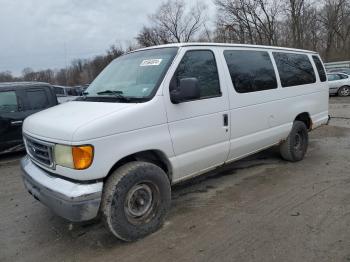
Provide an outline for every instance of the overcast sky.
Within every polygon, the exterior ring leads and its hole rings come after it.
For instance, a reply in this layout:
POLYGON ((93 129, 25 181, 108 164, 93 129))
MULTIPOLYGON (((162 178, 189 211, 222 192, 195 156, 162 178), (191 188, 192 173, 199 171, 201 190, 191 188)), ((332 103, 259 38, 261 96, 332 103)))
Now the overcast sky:
MULTIPOLYGON (((163 0, 0 0, 0 72, 8 70, 17 75, 26 67, 30 67, 34 69, 59 68, 63 67, 73 59, 78 58, 86 58, 103 53, 112 44, 118 44, 124 46, 133 41, 142 26, 147 23, 147 15, 153 13, 163 0)), ((214 7, 211 0, 201 0, 207 3, 211 17, 214 12, 214 7)), ((186 0, 185 2, 194 4, 197 0, 186 0)))

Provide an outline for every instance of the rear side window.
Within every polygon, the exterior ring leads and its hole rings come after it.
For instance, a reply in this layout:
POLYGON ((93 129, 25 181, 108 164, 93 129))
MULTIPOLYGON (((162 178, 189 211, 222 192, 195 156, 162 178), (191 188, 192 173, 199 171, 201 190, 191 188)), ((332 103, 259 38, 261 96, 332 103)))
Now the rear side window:
POLYGON ((316 82, 315 72, 314 71, 311 63, 307 55, 302 54, 288 53, 274 52, 273 55, 276 62, 281 81, 282 87, 288 87, 309 84, 316 82))
POLYGON ((17 112, 18 110, 18 105, 16 93, 13 91, 3 91, 1 92, 0 93, 0 113, 6 113, 17 112))
POLYGON ((230 50, 224 51, 224 55, 230 74, 233 85, 235 89, 238 93, 244 93, 260 91, 272 89, 277 88, 277 84, 275 72, 270 57, 268 53, 263 51, 235 50, 230 50))
POLYGON ((312 56, 314 62, 316 66, 320 79, 321 82, 325 82, 327 79, 325 71, 322 63, 320 59, 316 56, 312 56))
POLYGON ((26 90, 29 105, 31 110, 35 110, 44 109, 49 107, 49 103, 47 95, 45 90, 43 89, 34 89, 32 90, 26 90))
POLYGON ((213 52, 208 50, 193 50, 191 51, 187 51, 181 61, 175 73, 170 86, 170 89, 173 89, 179 86, 180 80, 184 78, 197 78, 199 83, 200 91, 200 98, 207 98, 221 96, 220 86, 219 79, 218 71, 215 58, 213 52))

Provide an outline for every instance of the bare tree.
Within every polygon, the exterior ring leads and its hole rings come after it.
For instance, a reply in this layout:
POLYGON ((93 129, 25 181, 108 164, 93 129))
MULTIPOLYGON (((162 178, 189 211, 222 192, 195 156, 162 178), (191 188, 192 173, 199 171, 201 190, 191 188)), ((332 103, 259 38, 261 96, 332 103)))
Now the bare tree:
POLYGON ((159 45, 164 44, 168 44, 170 38, 168 33, 160 28, 154 27, 148 27, 144 26, 143 28, 136 38, 136 39, 140 46, 148 47, 149 46, 159 45))
POLYGON ((284 34, 281 36, 283 45, 298 48, 314 49, 318 48, 321 31, 321 26, 318 17, 319 14, 315 5, 311 0, 286 0, 285 3, 283 22, 283 30, 284 34))
MULTIPOLYGON (((217 18, 215 22, 216 28, 211 28, 207 26, 206 6, 198 2, 192 7, 185 4, 184 0, 166 0, 157 10, 154 14, 149 16, 149 25, 144 26, 136 38, 138 46, 149 46, 176 42, 203 41, 233 42, 272 45, 279 45, 300 48, 311 49, 317 51, 324 57, 325 61, 350 60, 350 0, 323 0, 319 1, 311 0, 213 0, 217 9, 217 18)), ((0 82, 11 81, 42 81, 62 85, 78 85, 90 83, 111 61, 128 51, 135 49, 135 45, 131 44, 126 50, 113 45, 104 54, 88 59, 76 59, 67 68, 52 70, 48 69, 35 71, 30 68, 23 69, 21 77, 15 77, 9 72, 0 72, 0 82)))
POLYGON ((16 79, 13 75, 12 77, 12 73, 9 71, 3 71, 5 72, 0 72, 0 82, 11 82, 16 81, 16 79))
POLYGON ((350 0, 325 0, 325 4, 321 12, 320 16, 324 31, 324 35, 325 47, 324 55, 326 59, 330 59, 332 57, 338 59, 345 56, 350 57, 350 17, 350 0))
POLYGON ((198 32, 202 29, 204 29, 204 24, 206 17, 206 6, 198 1, 194 7, 187 8, 184 1, 180 0, 168 0, 159 7, 155 13, 149 17, 151 23, 151 27, 144 27, 136 38, 140 46, 147 46, 178 42, 176 43, 184 42, 188 42, 194 39, 198 32))
POLYGON ((234 42, 257 44, 261 44, 278 45, 278 18, 281 8, 279 1, 275 0, 216 0, 215 3, 217 7, 219 15, 218 25, 220 28, 218 32, 219 33, 218 38, 221 40, 225 40, 225 38, 234 42))

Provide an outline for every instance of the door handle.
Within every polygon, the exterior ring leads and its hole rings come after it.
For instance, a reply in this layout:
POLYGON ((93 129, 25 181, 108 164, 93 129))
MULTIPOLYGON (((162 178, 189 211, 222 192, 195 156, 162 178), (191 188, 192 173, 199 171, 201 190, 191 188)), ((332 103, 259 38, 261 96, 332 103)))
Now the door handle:
POLYGON ((228 127, 228 114, 223 114, 223 125, 224 127, 228 127))
POLYGON ((20 120, 18 121, 11 121, 11 125, 13 126, 17 126, 22 124, 24 122, 20 120))

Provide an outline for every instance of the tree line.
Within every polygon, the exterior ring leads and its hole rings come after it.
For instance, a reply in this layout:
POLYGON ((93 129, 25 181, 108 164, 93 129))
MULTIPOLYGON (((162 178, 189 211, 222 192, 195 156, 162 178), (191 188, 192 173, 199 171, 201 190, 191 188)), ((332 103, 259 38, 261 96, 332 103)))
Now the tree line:
POLYGON ((318 1, 310 0, 212 0, 216 8, 216 15, 210 19, 215 22, 213 27, 209 22, 208 7, 200 2, 190 5, 183 0, 168 0, 161 4, 155 12, 148 17, 148 23, 142 28, 135 38, 135 44, 125 49, 113 45, 102 55, 89 59, 76 59, 66 68, 55 70, 49 69, 35 71, 29 68, 25 68, 20 77, 15 77, 9 72, 0 72, 0 81, 40 81, 69 86, 88 84, 102 71, 104 67, 114 59, 128 51, 141 47, 147 47, 162 44, 196 41, 203 42, 235 43, 248 44, 271 45, 314 50, 320 53, 324 61, 328 62, 333 61, 350 60, 350 0, 322 0, 318 1))

